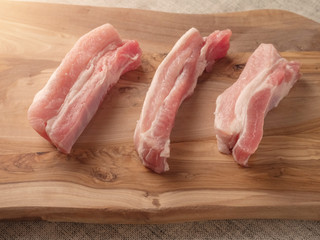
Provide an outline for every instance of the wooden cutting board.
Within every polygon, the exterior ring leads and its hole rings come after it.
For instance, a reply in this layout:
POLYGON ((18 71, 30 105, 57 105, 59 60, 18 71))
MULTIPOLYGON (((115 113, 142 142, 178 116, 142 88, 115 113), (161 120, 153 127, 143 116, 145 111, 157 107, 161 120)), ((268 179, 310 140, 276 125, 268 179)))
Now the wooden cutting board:
POLYGON ((126 9, 28 3, 1 2, 0 7, 0 209, 0 219, 43 219, 53 221, 68 221, 114 223, 152 223, 218 219, 261 218, 320 219, 320 24, 295 14, 278 10, 267 10, 220 14, 198 15, 175 14, 126 9), (113 24, 123 38, 138 40, 143 51, 142 66, 135 71, 125 74, 112 90, 97 113, 75 145, 70 155, 61 154, 30 127, 27 121, 26 112, 36 92, 41 89, 67 52, 81 35, 106 22, 113 24), (182 34, 191 27, 199 28, 204 37, 216 29, 230 28, 233 32, 228 56, 215 65, 213 72, 202 75, 193 96, 185 101, 179 110, 171 137, 170 171, 162 175, 154 174, 140 164, 134 149, 132 138, 146 92, 157 66, 182 34), (274 44, 284 57, 301 62, 303 75, 281 104, 269 113, 265 121, 265 134, 257 152, 249 159, 250 168, 239 167, 229 155, 220 154, 217 149, 213 126, 216 97, 237 79, 251 53, 261 42, 274 44))

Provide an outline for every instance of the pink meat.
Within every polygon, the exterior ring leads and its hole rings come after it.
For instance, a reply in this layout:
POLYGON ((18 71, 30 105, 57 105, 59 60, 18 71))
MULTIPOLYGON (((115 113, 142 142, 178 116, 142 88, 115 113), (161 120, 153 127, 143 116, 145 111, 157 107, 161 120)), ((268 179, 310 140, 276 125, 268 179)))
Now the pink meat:
POLYGON ((100 104, 111 87, 116 84, 122 74, 126 72, 137 68, 140 64, 141 51, 137 42, 132 40, 121 40, 116 30, 109 24, 105 24, 91 31, 80 38, 63 60, 60 65, 52 75, 43 89, 37 93, 28 111, 28 118, 31 125, 41 136, 45 138, 58 148, 62 152, 69 153, 73 145, 76 141, 96 112, 100 104))
POLYGON ((170 52, 159 66, 155 74, 145 99, 140 118, 135 129, 134 138, 136 149, 143 164, 157 173, 161 173, 169 169, 166 159, 170 156, 170 134, 174 124, 175 117, 179 107, 185 98, 192 94, 196 86, 198 78, 206 67, 208 72, 212 67, 215 61, 225 56, 229 47, 229 41, 231 34, 231 30, 217 31, 214 32, 206 38, 202 38, 198 30, 193 27, 181 37, 170 52))
POLYGON ((215 121, 215 128, 219 151, 228 154, 232 153, 235 160, 241 165, 246 166, 249 158, 257 149, 263 135, 263 129, 264 119, 266 115, 272 108, 276 107, 279 103, 289 92, 289 91, 300 76, 299 72, 300 64, 293 61, 288 61, 280 56, 272 44, 261 44, 250 57, 245 67, 238 80, 230 87, 223 92, 216 100, 215 121))

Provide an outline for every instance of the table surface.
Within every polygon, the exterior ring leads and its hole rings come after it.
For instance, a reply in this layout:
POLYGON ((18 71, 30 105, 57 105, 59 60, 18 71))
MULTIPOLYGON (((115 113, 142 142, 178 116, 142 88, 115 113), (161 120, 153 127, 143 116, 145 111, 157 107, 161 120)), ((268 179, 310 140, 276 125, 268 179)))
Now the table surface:
MULTIPOLYGON (((264 238, 271 239, 319 239, 320 235, 320 221, 284 220, 257 220, 254 219, 250 220, 217 220, 198 222, 167 224, 136 225, 116 224, 95 224, 73 223, 53 223, 42 221, 6 221, 0 222, 0 239, 49 239, 67 239, 146 239, 260 239, 264 238)), ((50 0, 38 0, 38 2, 49 2, 114 7, 120 7, 140 9, 145 9, 168 12, 201 14, 206 13, 230 12, 257 9, 281 9, 294 12, 314 20, 320 23, 320 2, 316 0, 261 1, 247 0, 228 0, 222 1, 202 0, 200 4, 195 1, 188 0, 162 1, 138 0, 133 1, 115 0, 97 0, 93 1, 85 0, 60 0, 56 1, 50 0)), ((37 0, 30 0, 34 2, 37 0)))

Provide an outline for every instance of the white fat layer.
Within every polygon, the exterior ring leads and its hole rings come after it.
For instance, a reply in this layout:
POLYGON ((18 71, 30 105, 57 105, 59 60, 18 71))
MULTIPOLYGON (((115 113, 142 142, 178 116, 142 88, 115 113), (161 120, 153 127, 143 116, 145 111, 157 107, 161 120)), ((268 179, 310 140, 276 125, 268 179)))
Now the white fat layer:
MULTIPOLYGON (((172 49, 158 67, 156 71, 150 86, 148 90, 146 95, 141 113, 141 115, 140 119, 145 119, 145 118, 148 113, 149 112, 145 109, 149 107, 147 107, 147 103, 149 103, 151 99, 155 92, 159 91, 159 89, 157 89, 157 81, 155 81, 155 80, 160 78, 163 71, 167 72, 169 72, 164 70, 170 59, 174 57, 174 56, 181 46, 185 44, 193 34, 194 34, 199 31, 198 30, 194 28, 192 28, 186 32, 176 43, 172 49)), ((183 59, 185 54, 190 54, 190 50, 189 52, 186 48, 179 56, 175 61, 180 61, 181 57, 183 59)), ((139 121, 140 125, 143 121, 139 121)))
MULTIPOLYGON (((148 145, 152 146, 152 148, 161 152, 160 156, 166 158, 170 156, 170 140, 167 138, 164 144, 163 139, 159 139, 160 137, 154 135, 156 127, 159 123, 159 119, 161 118, 161 114, 167 110, 164 107, 165 103, 171 99, 174 92, 180 87, 182 82, 186 80, 186 72, 184 67, 183 67, 174 84, 174 85, 169 93, 165 98, 162 103, 158 112, 150 125, 150 128, 143 132, 135 133, 140 135, 139 140, 138 152, 140 153, 144 152, 144 142, 148 142, 148 145)), ((140 125, 142 123, 141 119, 144 119, 148 113, 146 104, 149 103, 151 98, 155 94, 153 93, 160 90, 155 88, 158 86, 155 80, 161 78, 161 74, 165 71, 166 66, 170 60, 176 54, 180 47, 186 43, 192 35, 199 31, 194 28, 192 28, 184 34, 176 43, 172 49, 166 57, 161 63, 158 68, 154 76, 146 96, 141 114, 140 121, 136 124, 140 125)), ((190 59, 192 53, 192 49, 187 48, 182 51, 174 60, 173 65, 185 58, 190 59)), ((196 81, 194 81, 193 85, 189 88, 185 95, 178 104, 180 105, 186 97, 192 94, 196 85, 196 81)), ((196 73, 204 71, 205 65, 202 70, 197 67, 196 73)), ((169 169, 168 165, 169 164, 165 163, 167 171, 169 169)), ((141 126, 137 126, 137 130, 138 127, 141 132, 141 126)), ((144 157, 140 156, 141 160, 144 157)))
MULTIPOLYGON (((170 155, 170 137, 155 136, 155 131, 159 126, 159 124, 168 124, 160 122, 162 114, 174 114, 167 111, 166 107, 176 93, 186 81, 190 81, 191 84, 188 88, 186 92, 178 103, 174 103, 179 107, 186 97, 190 96, 194 91, 197 84, 197 79, 203 72, 207 66, 206 54, 209 46, 205 41, 205 45, 200 48, 200 52, 196 54, 193 49, 187 48, 181 51, 178 49, 187 42, 191 36, 199 32, 193 27, 180 38, 166 57, 159 66, 155 74, 146 96, 139 121, 137 123, 136 129, 134 134, 136 139, 139 139, 137 148, 140 158, 145 166, 146 165, 144 156, 142 156, 145 151, 149 151, 145 147, 145 142, 155 150, 160 151, 160 157, 164 157, 165 171, 170 170, 166 160, 170 155), (171 65, 181 65, 176 63, 184 59, 184 65, 176 79, 172 88, 169 93, 164 99, 153 119, 149 129, 143 130, 141 126, 143 123, 142 119, 144 119, 149 113, 147 110, 151 107, 155 108, 155 103, 151 102, 152 96, 160 89, 157 89, 158 85, 158 79, 161 78, 164 71, 168 74, 172 73, 166 69, 165 69, 173 57, 174 59, 171 65), (198 58, 195 67, 194 72, 190 72, 187 67, 189 62, 193 62, 194 58, 198 58), (175 55, 179 50, 179 55, 175 57, 175 55), (190 77, 195 78, 190 80, 190 77), (135 136, 139 135, 139 137, 135 136)), ((171 131, 171 124, 165 131, 167 130, 171 131)), ((213 64, 214 60, 210 63, 213 64)), ((166 78, 167 74, 163 77, 166 78)))
POLYGON ((267 68, 262 71, 248 84, 246 86, 241 92, 236 102, 235 109, 236 120, 232 122, 232 128, 236 133, 240 133, 242 130, 247 116, 248 106, 252 96, 256 93, 264 89, 268 88, 272 88, 273 86, 267 81, 268 77, 272 72, 279 64, 280 62, 285 61, 287 61, 282 58, 281 58, 271 66, 267 68))
MULTIPOLYGON (((73 85, 68 93, 62 106, 60 112, 64 108, 72 103, 77 96, 77 95, 82 94, 81 90, 88 81, 92 75, 96 65, 99 60, 102 56, 108 52, 116 49, 118 45, 112 44, 110 44, 104 49, 91 59, 87 65, 86 69, 85 69, 79 74, 78 78, 73 85)), ((98 76, 101 77, 105 77, 103 76, 98 76)), ((103 75, 103 71, 102 74, 100 75, 103 75)))
POLYGON ((289 80, 284 81, 281 85, 272 89, 272 97, 270 101, 267 109, 265 114, 266 114, 272 109, 278 106, 278 105, 283 98, 288 95, 288 94, 290 90, 298 79, 298 76, 294 69, 289 65, 287 63, 286 67, 286 71, 291 73, 291 79, 289 80))
MULTIPOLYGON (((88 92, 95 91, 92 89, 96 89, 103 85, 103 89, 106 89, 106 91, 100 91, 98 96, 95 97, 100 100, 101 100, 106 93, 119 79, 124 69, 125 69, 140 56, 136 55, 132 57, 128 55, 131 61, 127 61, 125 65, 124 63, 115 73, 113 68, 111 70, 109 65, 104 64, 102 71, 97 73, 98 74, 93 75, 95 68, 96 64, 107 52, 115 50, 118 46, 114 44, 109 45, 89 62, 86 68, 80 73, 78 78, 75 83, 70 90, 64 102, 59 110, 58 114, 53 118, 49 120, 46 127, 46 131, 49 135, 52 130, 59 126, 59 120, 63 118, 68 109, 69 106, 78 100, 80 96, 88 92)), ((87 114, 85 114, 86 118, 84 121, 84 125, 87 125, 91 118, 93 113, 95 113, 99 106, 98 104, 92 102, 90 106, 85 108, 87 114)), ((62 142, 67 138, 72 139, 76 139, 80 136, 81 132, 76 132, 77 136, 66 135, 62 142)), ((84 105, 86 103, 76 103, 84 105)))
MULTIPOLYGON (((175 81, 174 85, 169 94, 165 98, 160 108, 151 124, 149 129, 142 133, 140 133, 140 145, 139 149, 143 151, 142 142, 147 141, 155 149, 161 152, 160 157, 170 157, 170 140, 166 139, 164 146, 163 143, 163 139, 160 140, 161 136, 155 136, 154 131, 159 123, 161 116, 168 109, 165 109, 166 103, 172 99, 172 94, 179 90, 179 89, 184 82, 188 80, 188 76, 189 74, 188 69, 186 69, 185 65, 175 81)), ((205 57, 206 52, 201 52, 198 59, 196 63, 197 65, 195 69, 194 80, 188 90, 177 104, 180 106, 183 101, 194 92, 194 90, 197 84, 197 78, 201 75, 205 68, 207 63, 205 57)), ((187 51, 189 57, 186 61, 186 65, 192 56, 192 58, 197 57, 192 55, 192 51, 187 51)), ((169 115, 173 113, 168 112, 169 115)), ((152 91, 149 90, 148 93, 152 91)), ((167 124, 166 122, 162 124, 167 124)))
MULTIPOLYGON (((163 171, 167 171, 169 170, 169 166, 166 159, 167 158, 170 156, 170 139, 167 140, 165 144, 163 150, 162 147, 158 145, 160 144, 155 144, 152 142, 157 142, 157 140, 149 135, 145 133, 141 133, 140 135, 140 139, 137 151, 141 160, 143 165, 145 166, 149 166, 149 163, 144 160, 147 159, 148 159, 148 154, 149 156, 151 150, 147 149, 144 148, 143 142, 147 142, 150 145, 155 146, 155 148, 152 148, 152 150, 160 151, 160 157, 164 158, 164 167, 163 171), (145 151, 145 150, 147 150, 149 151, 146 158, 144 155, 145 151), (160 147, 160 149, 158 148, 157 147, 160 147)), ((162 168, 161 171, 162 173, 162 168)))
POLYGON ((228 146, 229 145, 225 143, 225 142, 222 138, 221 139, 219 135, 216 135, 217 140, 217 144, 219 152, 227 154, 230 154, 231 152, 228 146))
MULTIPOLYGON (((81 90, 87 83, 94 71, 95 66, 99 59, 107 52, 116 47, 113 43, 111 46, 109 45, 102 51, 100 52, 88 62, 87 67, 81 72, 66 96, 63 102, 58 111, 57 115, 47 121, 46 132, 49 134, 56 126, 55 125, 56 120, 63 116, 64 113, 70 104, 71 104, 76 100, 78 95, 83 93, 81 90)), ((103 76, 98 76, 101 77, 103 76)))
MULTIPOLYGON (((291 72, 292 78, 282 82, 280 86, 274 86, 270 83, 268 83, 268 75, 283 61, 288 61, 283 58, 279 58, 279 60, 271 66, 265 69, 261 72, 244 88, 236 101, 235 112, 236 117, 229 128, 231 132, 226 133, 227 135, 231 135, 235 136, 245 131, 247 122, 247 116, 248 106, 252 96, 258 92, 264 89, 269 88, 271 92, 271 96, 266 110, 265 115, 273 108, 277 106, 282 99, 287 95, 294 84, 298 79, 298 75, 290 64, 286 64, 286 71, 291 72)), ((226 142, 224 138, 217 134, 216 136, 218 144, 218 148, 220 152, 226 153, 230 152, 229 149, 229 142, 226 142)), ((215 127, 219 126, 222 119, 215 117, 215 127)), ((219 106, 221 103, 221 99, 219 95, 216 101, 216 106, 219 106)), ((222 131, 222 129, 217 128, 217 130, 222 131)))
POLYGON ((160 153, 160 157, 168 158, 170 155, 170 139, 167 139, 167 140, 164 147, 163 151, 160 153))
MULTIPOLYGON (((294 69, 291 68, 290 65, 286 64, 286 68, 285 71, 288 71, 292 73, 290 79, 286 79, 286 81, 284 81, 279 85, 274 85, 269 81, 270 77, 271 76, 267 76, 267 78, 264 78, 263 82, 256 88, 258 89, 249 89, 253 92, 249 95, 247 95, 248 99, 248 100, 244 106, 238 106, 243 108, 241 114, 243 115, 237 115, 238 119, 240 119, 242 126, 239 132, 242 132, 239 138, 240 140, 241 136, 246 134, 247 124, 247 114, 248 106, 252 96, 261 91, 265 89, 269 88, 271 92, 271 96, 268 103, 264 116, 265 117, 270 110, 278 106, 279 102, 286 96, 287 96, 290 90, 294 84, 298 79, 297 74, 295 74, 294 69)), ((280 60, 286 61, 286 60, 282 58, 273 65, 270 70, 273 70, 280 62, 280 60)), ((246 159, 245 164, 245 166, 249 159, 250 158, 246 159)), ((236 106, 236 110, 240 109, 237 109, 237 104, 236 106)), ((237 141, 236 146, 238 143, 237 141)))

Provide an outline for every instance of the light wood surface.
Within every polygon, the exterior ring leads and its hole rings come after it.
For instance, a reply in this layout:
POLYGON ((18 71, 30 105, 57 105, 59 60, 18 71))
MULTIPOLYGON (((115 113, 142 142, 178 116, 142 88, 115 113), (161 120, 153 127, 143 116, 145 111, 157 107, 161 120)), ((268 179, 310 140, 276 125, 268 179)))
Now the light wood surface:
POLYGON ((237 218, 273 218, 320 219, 320 24, 286 11, 267 10, 211 15, 185 15, 136 10, 47 4, 1 2, 0 11, 0 219, 38 218, 53 221, 64 221, 130 223, 145 223, 237 218), (76 143, 70 155, 61 154, 33 130, 27 122, 26 113, 35 93, 42 88, 63 57, 81 35, 106 22, 113 24, 124 38, 139 40, 143 53, 142 65, 138 70, 125 74, 107 97, 96 115, 76 143), (191 27, 197 27, 204 36, 217 29, 230 28, 233 32, 230 51, 227 57, 216 64, 213 72, 202 75, 193 96, 185 101, 179 110, 171 137, 170 171, 162 175, 154 174, 141 165, 134 150, 132 138, 146 92, 156 68, 180 36, 191 27), (249 160, 250 168, 241 168, 233 161, 231 156, 220 154, 217 149, 213 128, 213 115, 216 97, 237 79, 250 53, 262 42, 274 44, 284 57, 301 62, 303 76, 279 106, 268 114, 265 123, 265 134, 257 152, 249 160))

